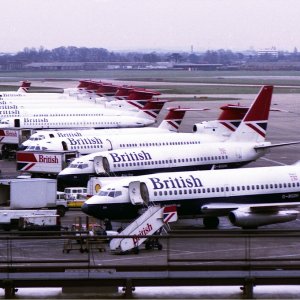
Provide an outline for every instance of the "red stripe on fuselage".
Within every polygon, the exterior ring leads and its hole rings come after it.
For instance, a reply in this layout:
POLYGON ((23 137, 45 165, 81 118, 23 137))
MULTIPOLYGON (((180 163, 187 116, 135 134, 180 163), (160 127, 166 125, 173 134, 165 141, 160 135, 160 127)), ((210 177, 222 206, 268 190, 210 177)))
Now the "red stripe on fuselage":
POLYGON ((37 162, 37 160, 34 154, 32 153, 19 153, 17 152, 16 160, 19 162, 37 162))

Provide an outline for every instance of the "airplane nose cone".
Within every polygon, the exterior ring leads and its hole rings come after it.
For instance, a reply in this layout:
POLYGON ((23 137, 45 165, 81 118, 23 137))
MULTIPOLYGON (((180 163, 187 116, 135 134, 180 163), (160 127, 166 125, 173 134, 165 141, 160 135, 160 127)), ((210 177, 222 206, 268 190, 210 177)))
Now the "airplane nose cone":
POLYGON ((81 209, 85 214, 89 215, 89 205, 85 203, 81 206, 81 209))

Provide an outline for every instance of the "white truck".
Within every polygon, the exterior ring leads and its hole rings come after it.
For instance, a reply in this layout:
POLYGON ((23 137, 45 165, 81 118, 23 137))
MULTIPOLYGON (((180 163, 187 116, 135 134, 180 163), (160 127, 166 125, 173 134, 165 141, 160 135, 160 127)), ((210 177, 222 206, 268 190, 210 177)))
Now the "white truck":
POLYGON ((17 151, 16 156, 17 167, 17 171, 22 172, 30 173, 34 177, 42 177, 47 176, 47 178, 52 177, 56 177, 58 173, 68 166, 71 161, 79 156, 79 153, 76 151, 55 151, 51 152, 39 151, 17 151))
MULTIPOLYGON (((35 178, 30 178, 26 179, 0 179, 0 210, 23 210, 30 209, 28 210, 37 209, 55 209, 58 215, 63 216, 68 208, 67 203, 65 199, 57 199, 57 182, 55 179, 35 178)), ((1 225, 1 218, 0 223, 1 225)))
POLYGON ((71 208, 80 208, 87 199, 87 188, 85 187, 69 187, 64 189, 64 197, 67 202, 68 207, 71 208))
POLYGON ((0 155, 2 158, 6 158, 15 157, 16 152, 19 146, 26 140, 34 133, 37 131, 33 129, 24 129, 8 128, 6 129, 0 129, 0 155))
POLYGON ((36 209, 34 210, 25 209, 27 210, 20 209, 16 210, 6 209, 0 209, 0 228, 6 230, 14 229, 23 230, 60 230, 60 217, 56 214, 56 210, 40 210, 36 209))

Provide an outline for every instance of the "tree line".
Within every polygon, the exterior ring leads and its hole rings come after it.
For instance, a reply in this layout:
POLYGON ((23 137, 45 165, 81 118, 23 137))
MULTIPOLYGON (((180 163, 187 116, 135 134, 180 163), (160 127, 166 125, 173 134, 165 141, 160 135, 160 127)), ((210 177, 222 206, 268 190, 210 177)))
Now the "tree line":
POLYGON ((157 52, 155 51, 147 53, 143 52, 122 52, 110 51, 104 48, 91 48, 70 46, 68 47, 60 47, 50 50, 45 49, 44 47, 37 48, 25 48, 21 51, 13 55, 8 55, 8 54, 0 56, 0 64, 4 64, 13 60, 27 62, 83 62, 147 62, 151 63, 160 62, 187 63, 200 63, 221 64, 225 65, 232 64, 243 61, 277 61, 281 60, 292 61, 300 61, 300 56, 296 48, 293 52, 278 52, 278 56, 268 55, 270 54, 260 55, 254 52, 253 53, 233 52, 235 51, 221 49, 217 50, 208 50, 202 53, 184 52, 157 52))

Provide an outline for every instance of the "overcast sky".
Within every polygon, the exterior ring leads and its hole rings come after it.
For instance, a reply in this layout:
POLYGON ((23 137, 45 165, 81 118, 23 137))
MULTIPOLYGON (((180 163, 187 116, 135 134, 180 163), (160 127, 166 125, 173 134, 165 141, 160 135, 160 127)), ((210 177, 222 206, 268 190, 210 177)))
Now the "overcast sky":
POLYGON ((211 49, 247 50, 252 46, 255 50, 274 47, 278 49, 291 51, 296 47, 300 50, 300 0, 294 0, 1 0, 0 39, 0 52, 17 52, 29 47, 52 49, 60 46, 99 47, 105 48, 110 51, 121 50, 161 49, 190 51, 192 45, 195 52, 211 49))

